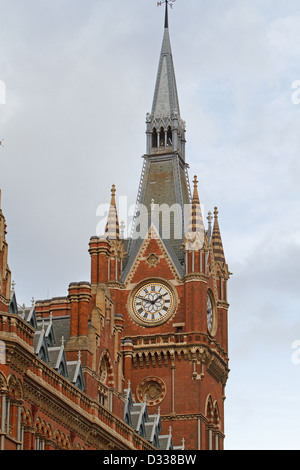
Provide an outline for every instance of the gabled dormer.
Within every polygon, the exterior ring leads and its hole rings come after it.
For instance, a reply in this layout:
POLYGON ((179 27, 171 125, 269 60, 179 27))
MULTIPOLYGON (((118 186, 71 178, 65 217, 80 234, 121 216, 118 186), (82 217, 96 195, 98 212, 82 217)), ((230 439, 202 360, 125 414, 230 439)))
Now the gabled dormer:
POLYGON ((11 296, 9 306, 9 313, 16 314, 18 313, 18 309, 16 297, 15 291, 14 288, 11 292, 11 296))
POLYGON ((26 318, 26 320, 32 327, 36 329, 38 328, 37 323, 36 315, 35 310, 35 306, 33 301, 32 306, 32 307, 31 307, 26 318))
POLYGON ((34 339, 34 351, 37 356, 43 361, 47 363, 49 362, 49 355, 47 343, 44 330, 43 328, 40 330, 35 332, 34 339))
POLYGON ((63 337, 61 346, 52 347, 48 348, 49 354, 49 360, 50 364, 58 373, 67 378, 69 374, 68 373, 68 368, 66 358, 63 337))
POLYGON ((69 380, 79 389, 83 391, 84 391, 85 387, 85 383, 83 373, 81 361, 80 356, 80 352, 77 361, 68 361, 67 364, 69 380))
POLYGON ((54 347, 56 342, 54 329, 53 326, 52 317, 51 315, 49 321, 45 320, 38 320, 37 322, 37 326, 36 328, 42 327, 42 323, 44 325, 45 335, 48 347, 54 347))

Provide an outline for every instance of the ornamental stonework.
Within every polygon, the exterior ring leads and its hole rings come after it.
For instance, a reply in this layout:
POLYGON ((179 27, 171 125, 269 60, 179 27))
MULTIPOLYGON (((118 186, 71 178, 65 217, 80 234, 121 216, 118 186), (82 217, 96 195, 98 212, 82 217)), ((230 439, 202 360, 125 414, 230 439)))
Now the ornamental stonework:
POLYGON ((147 401, 147 406, 153 406, 157 405, 162 402, 166 395, 166 386, 164 382, 160 378, 154 377, 147 377, 140 382, 137 387, 137 397, 140 402, 147 401))
POLYGON ((150 254, 147 258, 146 261, 149 266, 154 268, 155 267, 156 267, 159 262, 159 257, 154 253, 150 254))

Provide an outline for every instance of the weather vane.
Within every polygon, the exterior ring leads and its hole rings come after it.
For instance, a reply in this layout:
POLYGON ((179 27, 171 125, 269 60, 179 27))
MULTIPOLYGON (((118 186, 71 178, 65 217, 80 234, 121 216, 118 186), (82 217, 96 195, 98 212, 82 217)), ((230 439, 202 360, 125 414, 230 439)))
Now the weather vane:
POLYGON ((163 1, 158 1, 157 4, 157 6, 163 6, 161 5, 166 4, 170 6, 170 8, 173 8, 173 3, 177 0, 161 0, 163 1))

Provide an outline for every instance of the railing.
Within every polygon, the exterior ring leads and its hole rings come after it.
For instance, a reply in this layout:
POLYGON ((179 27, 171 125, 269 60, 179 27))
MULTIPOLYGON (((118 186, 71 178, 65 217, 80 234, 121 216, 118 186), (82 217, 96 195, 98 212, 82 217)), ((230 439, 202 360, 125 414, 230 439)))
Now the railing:
MULTIPOLYGON (((83 418, 91 421, 92 424, 100 426, 103 425, 107 427, 107 432, 114 431, 120 436, 120 443, 129 448, 137 448, 144 450, 153 450, 152 445, 136 434, 132 428, 123 421, 100 404, 90 398, 74 386, 53 370, 50 369, 37 358, 34 365, 31 369, 32 373, 30 373, 31 380, 34 382, 34 374, 45 381, 45 388, 54 395, 61 394, 63 398, 72 401, 77 410, 80 408, 83 418)), ((39 379, 39 387, 41 387, 41 383, 39 379)))
POLYGON ((8 334, 13 334, 18 337, 22 340, 26 342, 29 346, 33 346, 34 329, 26 322, 19 316, 15 314, 4 314, 0 313, 0 340, 2 332, 7 335, 2 335, 3 337, 7 337, 8 334))

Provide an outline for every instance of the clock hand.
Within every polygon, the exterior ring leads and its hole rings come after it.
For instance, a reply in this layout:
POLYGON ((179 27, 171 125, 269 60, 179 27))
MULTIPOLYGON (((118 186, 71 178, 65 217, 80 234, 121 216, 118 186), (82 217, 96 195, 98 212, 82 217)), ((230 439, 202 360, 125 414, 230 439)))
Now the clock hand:
POLYGON ((149 302, 149 300, 148 300, 144 297, 137 297, 137 298, 142 300, 143 301, 149 302))

